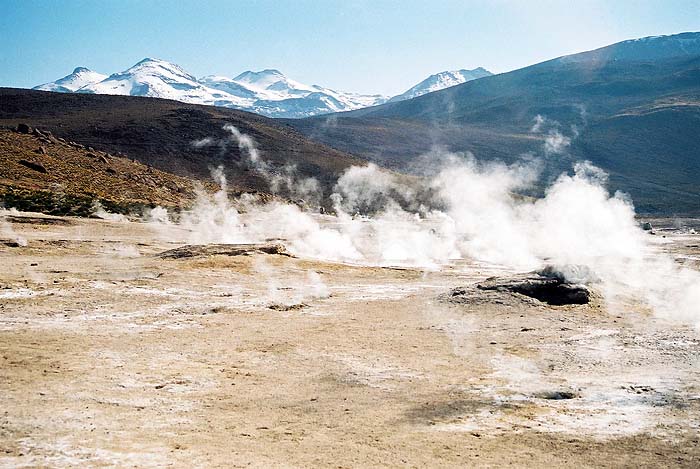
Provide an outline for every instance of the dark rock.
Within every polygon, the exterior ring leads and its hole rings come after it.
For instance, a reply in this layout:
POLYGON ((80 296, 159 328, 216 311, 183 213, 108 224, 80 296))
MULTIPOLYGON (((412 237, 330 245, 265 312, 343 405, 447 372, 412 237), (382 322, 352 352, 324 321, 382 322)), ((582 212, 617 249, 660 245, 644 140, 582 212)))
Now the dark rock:
POLYGON ((283 245, 274 243, 268 243, 266 244, 221 244, 199 245, 186 245, 179 248, 168 250, 158 254, 157 257, 168 259, 175 259, 197 257, 204 257, 216 255, 225 255, 230 256, 249 255, 258 253, 282 255, 292 257, 283 245))
POLYGON ((646 222, 642 224, 641 228, 645 231, 653 231, 653 227, 651 223, 650 222, 646 222))
POLYGON ((573 399, 579 397, 579 394, 571 391, 545 391, 547 392, 542 392, 535 394, 535 397, 540 399, 555 400, 564 400, 573 399))
POLYGON ((24 123, 20 123, 19 125, 18 123, 17 129, 16 129, 18 133, 26 134, 30 134, 32 130, 32 129, 29 125, 24 123))
POLYGON ((12 240, 0 240, 0 244, 2 244, 8 247, 22 247, 22 246, 19 242, 12 240))
MULTIPOLYGON (((549 266, 540 271, 527 274, 516 275, 507 278, 491 277, 482 282, 470 286, 454 288, 450 292, 439 297, 442 301, 453 303, 474 305, 487 303, 513 306, 523 302, 529 303, 535 306, 539 303, 544 303, 555 306, 588 304, 591 300, 593 294, 584 283, 591 283, 587 281, 576 283, 566 279, 578 272, 581 277, 594 277, 593 273, 584 268, 576 269, 570 268, 566 275, 562 274, 562 269, 549 266)), ((523 328, 523 332, 531 329, 523 328)))
POLYGON ((540 276, 534 276, 522 279, 497 279, 489 280, 477 285, 477 289, 484 290, 491 290, 521 294, 551 305, 586 304, 590 302, 590 292, 584 285, 576 284, 570 284, 558 278, 548 278, 540 276))
POLYGON ((269 309, 277 311, 290 311, 302 309, 309 306, 303 303, 287 305, 276 303, 273 304, 269 305, 268 308, 269 309))
POLYGON ((18 161, 18 163, 26 167, 39 172, 44 173, 48 173, 48 170, 40 163, 30 161, 22 159, 18 161))

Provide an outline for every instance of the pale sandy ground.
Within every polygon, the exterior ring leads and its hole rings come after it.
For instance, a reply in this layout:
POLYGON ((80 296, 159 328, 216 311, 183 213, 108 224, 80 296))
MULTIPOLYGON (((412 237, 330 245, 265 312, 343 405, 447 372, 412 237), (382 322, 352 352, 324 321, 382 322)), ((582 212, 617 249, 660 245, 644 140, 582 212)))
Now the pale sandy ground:
MULTIPOLYGON (((58 222, 12 223, 13 230, 28 239, 27 247, 0 247, 0 466, 9 467, 421 467, 700 467, 700 333, 693 327, 665 322, 633 303, 613 312, 599 302, 584 306, 551 307, 510 297, 478 305, 456 305, 437 300, 440 294, 494 274, 508 274, 498 268, 464 263, 435 272, 342 265, 271 255, 164 260, 153 255, 180 244, 160 241, 148 224, 62 219, 58 222), (547 399, 553 392, 572 392, 573 399, 547 399), (302 307, 270 309, 271 305, 298 305, 302 307)), ((668 234, 669 250, 698 260, 700 236, 668 234)))

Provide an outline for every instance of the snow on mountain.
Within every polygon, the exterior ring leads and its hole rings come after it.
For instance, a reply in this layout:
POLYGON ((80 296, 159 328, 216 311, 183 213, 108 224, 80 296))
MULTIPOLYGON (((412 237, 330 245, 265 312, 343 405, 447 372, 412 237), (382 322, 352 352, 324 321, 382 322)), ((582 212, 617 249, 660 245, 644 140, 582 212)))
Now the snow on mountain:
POLYGON ((198 79, 199 83, 210 88, 225 92, 237 96, 244 98, 257 99, 257 95, 256 92, 235 81, 230 78, 222 76, 211 75, 198 79))
POLYGON ((353 110, 386 102, 386 97, 379 95, 364 95, 333 90, 315 85, 307 85, 288 78, 278 70, 272 69, 268 69, 258 72, 246 71, 232 79, 223 80, 220 76, 214 83, 210 76, 202 78, 200 82, 221 90, 232 92, 231 83, 241 86, 255 94, 258 100, 251 109, 255 112, 274 117, 306 117, 326 113, 353 110))
POLYGON ((366 95, 355 93, 337 91, 315 85, 313 87, 317 92, 322 94, 341 103, 343 108, 338 111, 346 111, 382 104, 388 101, 388 97, 379 94, 371 95, 366 95))
POLYGON ((308 94, 302 98, 290 98, 279 100, 261 100, 255 103, 250 111, 266 115, 283 118, 300 118, 340 111, 349 110, 346 106, 331 96, 318 92, 308 94))
POLYGON ((493 75, 492 73, 480 67, 472 70, 465 69, 452 71, 444 71, 430 76, 405 92, 390 99, 390 102, 400 101, 414 98, 430 92, 438 91, 446 88, 454 86, 473 80, 493 75))
POLYGON ((272 69, 269 69, 258 72, 246 71, 234 78, 234 81, 241 84, 249 89, 256 91, 262 97, 266 97, 269 99, 285 99, 304 96, 315 91, 313 87, 295 81, 288 78, 277 70, 272 69))
MULTIPOLYGON (((381 104, 387 101, 387 97, 380 95, 368 95, 339 91, 315 85, 309 85, 290 79, 278 70, 246 71, 233 78, 211 75, 198 79, 175 64, 160 59, 146 58, 124 71, 107 76, 79 67, 72 74, 54 82, 34 88, 51 91, 156 97, 196 104, 212 105, 251 111, 270 117, 300 118, 336 112, 348 111, 381 104)), ((437 74, 430 77, 393 100, 406 99, 491 74, 480 67, 474 70, 462 70, 437 74)))
POLYGON ((76 67, 72 73, 58 80, 40 85, 33 88, 37 90, 61 92, 73 92, 84 86, 99 82, 107 78, 107 76, 90 70, 84 67, 76 67))
POLYGON ((244 107, 249 106, 253 103, 253 99, 248 99, 210 88, 198 82, 196 78, 185 71, 177 65, 158 59, 146 58, 125 71, 111 75, 102 81, 82 87, 77 92, 84 93, 141 96, 155 97, 175 100, 188 103, 214 105, 229 107, 244 107))
POLYGON ((39 86, 34 89, 51 91, 156 97, 196 104, 212 105, 251 111, 270 117, 286 117, 293 118, 306 117, 327 113, 353 110, 385 102, 386 98, 379 95, 364 95, 337 91, 314 85, 307 85, 288 78, 278 70, 270 69, 257 72, 247 71, 234 78, 212 75, 197 79, 177 65, 163 60, 146 58, 125 71, 106 76, 79 67, 71 74, 59 80, 39 86))

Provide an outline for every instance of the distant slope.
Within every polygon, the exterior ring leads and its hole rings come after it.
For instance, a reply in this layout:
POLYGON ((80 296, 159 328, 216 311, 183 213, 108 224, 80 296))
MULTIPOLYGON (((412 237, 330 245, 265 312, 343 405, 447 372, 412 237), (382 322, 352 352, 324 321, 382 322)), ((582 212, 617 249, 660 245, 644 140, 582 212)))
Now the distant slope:
POLYGON ((430 76, 416 85, 412 87, 402 94, 392 97, 388 102, 396 102, 414 98, 428 93, 437 91, 454 86, 476 79, 494 75, 481 67, 471 70, 466 69, 450 71, 444 71, 430 76))
POLYGON ((317 177, 323 184, 331 184, 339 173, 350 165, 364 163, 347 154, 310 140, 283 124, 255 114, 223 108, 186 104, 175 101, 141 97, 55 93, 27 90, 0 88, 0 126, 13 127, 22 123, 48 130, 59 136, 114 154, 120 152, 140 162, 180 176, 210 180, 210 169, 223 164, 234 189, 267 192, 269 183, 245 165, 239 147, 233 143, 224 151, 218 146, 195 148, 191 142, 208 137, 222 138, 228 136, 222 128, 226 124, 232 124, 255 139, 263 158, 277 168, 287 165, 296 165, 301 175, 317 177))
POLYGON ((627 41, 593 51, 555 59, 508 73, 487 77, 409 100, 329 116, 286 122, 313 139, 397 169, 409 169, 415 158, 438 145, 453 151, 473 151, 478 158, 513 161, 524 152, 540 153, 548 131, 532 132, 536 115, 545 116, 550 129, 556 129, 571 140, 571 147, 563 154, 549 156, 546 161, 550 175, 567 168, 572 160, 589 159, 611 173, 611 187, 629 192, 642 212, 700 213, 700 111, 700 32, 627 41))

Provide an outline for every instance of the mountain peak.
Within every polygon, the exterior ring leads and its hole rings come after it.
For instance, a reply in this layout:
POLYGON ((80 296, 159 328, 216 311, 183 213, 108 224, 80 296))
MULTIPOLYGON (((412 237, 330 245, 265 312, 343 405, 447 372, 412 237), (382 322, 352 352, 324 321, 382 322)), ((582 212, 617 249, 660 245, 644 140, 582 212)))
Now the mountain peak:
POLYGON ((145 58, 140 61, 130 68, 157 66, 168 68, 176 68, 182 70, 177 64, 164 60, 156 58, 145 58))
POLYGON ((78 90, 83 87, 88 86, 101 81, 107 78, 107 76, 93 71, 85 67, 76 67, 73 72, 55 81, 47 83, 34 87, 34 89, 45 91, 66 92, 73 92, 78 90))
POLYGON ((263 81, 286 79, 283 73, 276 69, 265 69, 260 71, 254 71, 248 70, 240 74, 232 79, 235 81, 243 81, 253 83, 263 81))
POLYGON ((400 95, 394 97, 389 101, 394 102, 410 99, 432 92, 437 91, 473 80, 493 75, 492 73, 482 67, 479 67, 472 70, 465 69, 444 71, 431 75, 427 78, 400 95))
POLYGON ((156 58, 147 57, 143 59, 135 64, 135 66, 149 63, 159 63, 164 62, 163 60, 156 58))
POLYGON ((143 81, 147 76, 158 80, 163 80, 171 82, 176 82, 183 81, 194 86, 197 82, 196 78, 188 73, 177 64, 160 59, 147 57, 132 66, 123 72, 115 74, 109 77, 121 80, 128 78, 138 81, 143 81))

